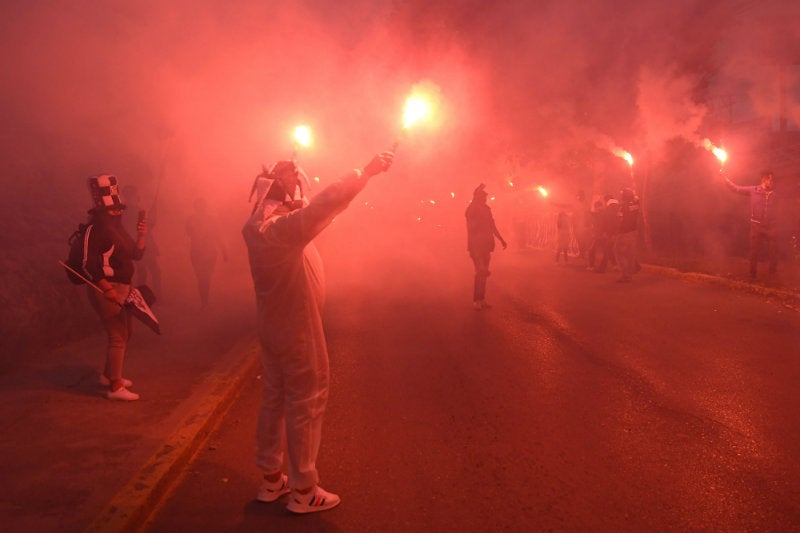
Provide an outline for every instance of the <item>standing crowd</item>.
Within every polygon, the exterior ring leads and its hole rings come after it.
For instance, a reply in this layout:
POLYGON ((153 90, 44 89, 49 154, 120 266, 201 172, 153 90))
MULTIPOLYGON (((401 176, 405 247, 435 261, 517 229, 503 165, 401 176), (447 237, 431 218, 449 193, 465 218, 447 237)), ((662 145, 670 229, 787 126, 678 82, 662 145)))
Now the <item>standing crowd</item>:
MULTIPOLYGON (((327 510, 341 503, 338 495, 322 488, 316 465, 330 385, 328 353, 322 317, 325 286, 322 262, 312 241, 345 209, 373 177, 388 170, 394 160, 391 151, 375 155, 365 166, 348 172, 309 199, 305 174, 295 160, 279 161, 256 177, 251 194, 256 202, 242 230, 254 288, 263 375, 263 393, 257 428, 257 465, 263 475, 256 500, 272 503, 286 496, 288 511, 301 514, 327 510)), ((141 209, 133 236, 122 226, 121 215, 126 206, 118 193, 117 178, 109 173, 90 177, 88 181, 93 204, 83 238, 84 252, 78 274, 88 282, 87 295, 108 336, 104 367, 99 377, 109 399, 133 401, 140 397, 130 390, 133 382, 123 376, 123 362, 131 331, 131 314, 124 304, 132 288, 135 262, 144 258, 149 224, 141 209)), ((618 199, 609 194, 580 216, 578 227, 573 226, 563 210, 557 220, 556 262, 567 262, 570 230, 574 229, 580 257, 586 259, 589 269, 599 273, 614 265, 620 272, 618 282, 629 283, 640 269, 637 253, 641 217, 640 200, 632 188, 622 188, 618 199)), ((476 310, 489 309, 486 293, 490 262, 497 240, 505 250, 508 245, 495 224, 485 185, 479 184, 465 213, 468 254, 474 267, 473 305, 476 310)), ((772 173, 764 173, 759 186, 744 187, 725 180, 731 190, 750 197, 750 276, 755 277, 760 250, 767 248, 770 274, 776 272, 778 256, 775 234, 775 197, 772 173)), ((226 257, 204 203, 198 200, 187 228, 202 306, 208 304, 210 276, 218 255, 226 257)), ((585 199, 581 192, 577 198, 582 206, 585 199)))

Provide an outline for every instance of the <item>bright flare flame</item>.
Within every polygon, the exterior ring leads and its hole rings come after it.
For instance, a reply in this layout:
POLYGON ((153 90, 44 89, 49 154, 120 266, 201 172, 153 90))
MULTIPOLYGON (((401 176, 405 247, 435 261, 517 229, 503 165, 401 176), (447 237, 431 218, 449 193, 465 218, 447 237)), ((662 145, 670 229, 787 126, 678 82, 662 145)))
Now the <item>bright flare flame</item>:
POLYGON ((633 158, 631 154, 627 152, 624 153, 623 158, 627 161, 630 166, 633 166, 634 162, 633 158))
POLYGON ((310 146, 312 142, 311 131, 309 127, 305 125, 298 125, 294 131, 294 138, 297 144, 301 146, 306 147, 310 146))
POLYGON ((426 99, 418 95, 411 95, 406 101, 403 114, 403 127, 407 129, 428 115, 430 111, 430 104, 426 99))
POLYGON ((634 163, 634 159, 630 153, 620 148, 615 148, 611 150, 614 155, 623 159, 627 161, 630 166, 632 167, 634 163))
POLYGON ((727 153, 724 149, 714 146, 710 140, 711 139, 705 139, 703 143, 706 150, 711 151, 721 164, 725 163, 728 157, 727 153))
POLYGON ((549 193, 548 192, 543 186, 539 186, 538 185, 537 190, 540 194, 543 197, 547 197, 549 193))

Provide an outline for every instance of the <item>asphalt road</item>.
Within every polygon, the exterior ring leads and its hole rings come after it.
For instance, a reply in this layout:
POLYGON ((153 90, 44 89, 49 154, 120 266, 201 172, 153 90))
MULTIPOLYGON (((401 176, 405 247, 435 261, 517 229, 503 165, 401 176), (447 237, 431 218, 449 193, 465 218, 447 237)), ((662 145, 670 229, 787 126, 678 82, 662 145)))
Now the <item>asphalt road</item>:
POLYGON ((703 283, 662 276, 645 269, 631 284, 615 284, 616 273, 592 274, 578 264, 556 266, 548 253, 496 252, 489 287, 490 310, 478 312, 471 308, 469 259, 442 256, 436 267, 397 263, 380 268, 341 260, 330 262, 326 326, 331 354, 332 388, 319 463, 323 486, 343 496, 339 508, 315 515, 293 516, 280 503, 262 504, 253 500, 260 478, 253 461, 260 382, 257 370, 246 376, 237 401, 146 525, 146 532, 207 531, 245 532, 633 531, 800 531, 800 423, 797 416, 797 384, 800 380, 800 314, 758 296, 703 283), (370 275, 347 277, 356 270, 370 275))

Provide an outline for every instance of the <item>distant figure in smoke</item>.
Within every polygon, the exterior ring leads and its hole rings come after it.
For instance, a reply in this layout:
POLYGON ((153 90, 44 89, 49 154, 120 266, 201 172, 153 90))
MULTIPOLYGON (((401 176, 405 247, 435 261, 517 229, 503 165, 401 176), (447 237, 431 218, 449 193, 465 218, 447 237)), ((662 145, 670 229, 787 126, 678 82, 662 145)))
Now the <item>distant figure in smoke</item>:
POLYGON ((130 212, 137 213, 145 210, 148 223, 148 232, 146 236, 145 244, 147 252, 140 261, 137 267, 135 277, 136 278, 135 285, 147 284, 163 299, 161 279, 161 271, 159 263, 160 251, 154 237, 154 229, 156 225, 157 218, 155 206, 148 211, 144 206, 137 187, 133 186, 125 186, 122 191, 123 198, 125 198, 129 205, 130 212))
POLYGON ((564 211, 560 211, 558 214, 556 223, 557 233, 557 247, 555 259, 556 263, 558 263, 561 255, 563 254, 564 263, 568 263, 568 251, 570 240, 570 224, 568 214, 564 211))
POLYGON ((757 266, 762 249, 766 246, 768 261, 768 271, 770 275, 776 274, 780 250, 778 241, 779 203, 780 199, 797 197, 799 192, 777 194, 773 187, 773 181, 774 177, 772 171, 763 171, 760 178, 760 186, 739 186, 735 184, 726 177, 724 182, 733 191, 750 197, 750 243, 749 258, 750 264, 749 275, 751 279, 755 279, 757 275, 757 266))
POLYGON ((589 202, 583 190, 579 190, 576 194, 576 205, 572 215, 572 226, 578 249, 578 257, 584 260, 587 256, 588 249, 591 243, 592 220, 592 216, 589 202))
POLYGON ((312 242, 365 186, 371 177, 388 170, 393 160, 391 151, 374 156, 363 169, 352 171, 320 192, 309 202, 305 196, 303 174, 294 161, 281 161, 257 177, 251 193, 258 193, 253 213, 243 229, 256 295, 264 386, 257 432, 257 464, 264 474, 257 500, 271 503, 291 491, 287 509, 295 513, 308 513, 327 510, 339 504, 341 498, 320 488, 316 462, 320 445, 322 423, 329 391, 329 370, 328 355, 322 321, 322 308, 325 288, 321 260, 312 242), (287 475, 283 474, 285 448, 288 452, 287 475))
POLYGON ((467 226, 467 249, 474 264, 475 271, 473 297, 473 304, 476 310, 486 309, 490 307, 485 298, 487 278, 490 274, 489 268, 491 253, 495 248, 495 238, 499 239, 505 251, 507 244, 497 229, 491 210, 487 203, 488 195, 485 190, 485 184, 481 184, 473 191, 473 200, 467 208, 465 213, 467 226))
POLYGON ((593 205, 593 209, 591 213, 591 224, 592 235, 590 245, 587 251, 587 270, 593 270, 597 263, 598 252, 603 253, 604 247, 603 217, 604 215, 604 205, 602 200, 596 200, 593 205))
POLYGON ((187 220, 186 233, 189 239, 190 257, 192 266, 196 276, 198 291, 202 308, 206 308, 209 304, 211 283, 218 255, 222 256, 223 260, 227 262, 227 252, 219 236, 217 222, 209 211, 205 200, 201 198, 197 198, 194 203, 194 214, 187 220))
POLYGON ((614 247, 614 254, 621 272, 618 282, 630 282, 634 273, 640 269, 637 259, 638 224, 640 214, 639 199, 631 188, 624 188, 621 192, 621 201, 619 205, 618 218, 619 222, 614 247))
POLYGON ((130 391, 131 381, 123 377, 122 372, 126 348, 132 332, 131 316, 126 308, 120 306, 130 291, 135 268, 133 263, 143 258, 147 231, 147 220, 138 220, 136 241, 131 237, 122 224, 122 212, 126 207, 118 193, 117 179, 114 175, 103 174, 90 177, 88 183, 94 206, 89 212, 90 217, 85 236, 83 272, 90 281, 103 290, 102 295, 93 287, 87 286, 88 297, 91 304, 100 317, 108 336, 105 368, 100 377, 100 384, 109 386, 107 397, 113 400, 139 400, 139 395, 130 391))
POLYGON ((602 235, 601 242, 601 247, 603 255, 602 259, 595 267, 594 272, 599 273, 604 273, 610 263, 613 267, 617 265, 614 250, 619 223, 618 217, 619 213, 619 201, 614 198, 613 195, 608 194, 603 197, 606 203, 602 213, 601 222, 601 231, 602 235))

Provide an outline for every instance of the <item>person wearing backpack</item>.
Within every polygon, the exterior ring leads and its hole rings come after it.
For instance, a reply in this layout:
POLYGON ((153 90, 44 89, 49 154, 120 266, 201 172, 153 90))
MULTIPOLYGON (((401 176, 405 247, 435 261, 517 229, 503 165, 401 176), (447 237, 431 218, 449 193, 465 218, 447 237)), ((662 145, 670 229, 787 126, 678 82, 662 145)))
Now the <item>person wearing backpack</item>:
POLYGON ((80 271, 90 281, 102 290, 102 294, 94 287, 87 285, 88 300, 99 316, 108 335, 105 367, 100 376, 100 384, 110 387, 106 394, 108 399, 131 401, 139 399, 139 395, 131 391, 132 382, 123 377, 123 365, 127 344, 131 335, 132 322, 130 313, 122 304, 130 293, 135 261, 140 260, 144 253, 147 222, 143 215, 139 217, 136 240, 122 226, 122 212, 126 207, 119 195, 117 178, 109 173, 88 177, 88 184, 94 206, 88 212, 90 217, 83 236, 84 249, 80 271))

